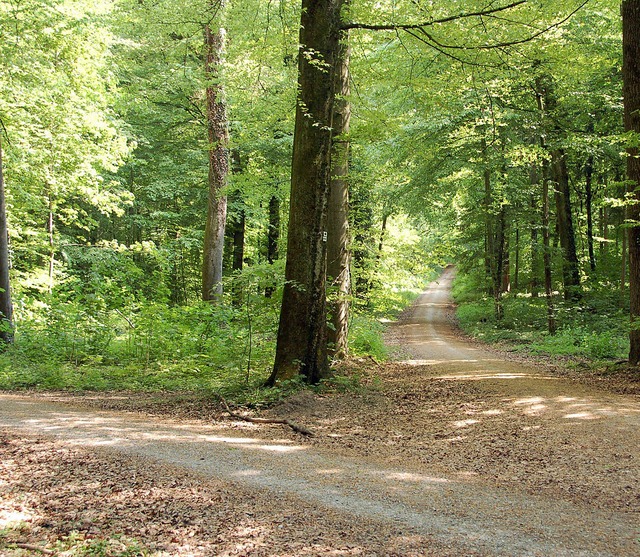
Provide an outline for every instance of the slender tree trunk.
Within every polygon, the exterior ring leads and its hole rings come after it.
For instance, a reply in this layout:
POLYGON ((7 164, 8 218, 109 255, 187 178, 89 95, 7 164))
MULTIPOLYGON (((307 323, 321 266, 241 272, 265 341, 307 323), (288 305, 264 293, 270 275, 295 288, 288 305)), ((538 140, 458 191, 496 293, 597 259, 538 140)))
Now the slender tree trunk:
POLYGON ((626 287, 627 277, 627 265, 628 261, 627 244, 627 232, 623 228, 622 233, 622 252, 621 256, 620 279, 620 306, 624 308, 625 302, 626 287))
POLYGON ((485 243, 485 275, 489 285, 488 290, 489 295, 493 295, 493 275, 492 271, 495 247, 494 248, 493 211, 493 201, 491 183, 491 170, 489 165, 486 138, 483 136, 481 140, 481 148, 484 167, 483 171, 484 197, 483 201, 484 205, 485 243))
MULTIPOLYGON (((267 260, 269 264, 273 264, 278 258, 280 231, 280 200, 275 194, 270 198, 269 205, 269 215, 267 235, 267 260)), ((267 286, 265 290, 265 296, 268 298, 272 296, 275 290, 274 286, 267 286)))
POLYGON ((594 248, 593 225, 593 210, 592 206, 593 198, 593 188, 592 184, 593 174, 593 157, 590 156, 585 167, 585 199, 587 218, 587 237, 590 268, 592 272, 596 270, 596 264, 594 248))
MULTIPOLYGON (((228 126, 225 102, 223 98, 223 89, 219 82, 224 48, 224 29, 214 33, 208 24, 204 29, 205 43, 205 73, 207 81, 206 94, 206 116, 207 120, 209 164, 208 182, 209 188, 207 218, 205 228, 202 277, 202 298, 206 301, 218 300, 222 293, 222 279, 227 200, 223 190, 226 184, 229 169, 228 136, 228 126)), ((218 10, 223 11, 226 0, 218 0, 218 10)))
POLYGON ((511 248, 510 235, 510 226, 506 219, 506 208, 504 218, 505 220, 502 233, 504 238, 503 243, 504 244, 503 249, 502 279, 501 292, 510 292, 511 288, 511 269, 510 252, 511 248))
MULTIPOLYGON (((632 224, 628 231, 630 298, 630 311, 631 323, 629 364, 636 366, 640 363, 640 177, 640 161, 638 147, 632 147, 627 150, 627 167, 628 191, 635 203, 628 207, 628 219, 632 224)), ((622 5, 623 37, 623 90, 625 131, 640 132, 640 0, 623 0, 622 5)))
POLYGON ((55 261, 54 221, 54 204, 50 193, 48 200, 49 209, 47 223, 47 230, 49 246, 48 271, 48 292, 50 295, 53 291, 54 285, 55 261))
POLYGON ((580 297, 580 286, 579 265, 577 254, 571 207, 569 180, 565 152, 561 149, 557 149, 551 152, 552 172, 556 190, 556 200, 558 232, 560 243, 563 253, 563 272, 564 294, 565 299, 576 299, 580 297))
POLYGON ((350 114, 351 110, 349 97, 350 91, 348 33, 342 36, 335 74, 336 83, 335 87, 336 95, 333 118, 333 128, 332 177, 328 213, 327 276, 335 292, 330 304, 331 326, 328 331, 328 340, 331 353, 334 358, 343 359, 348 355, 349 301, 351 287, 350 266, 349 193, 348 183, 350 114))
POLYGON ((520 232, 518 227, 516 227, 515 234, 515 246, 514 250, 515 254, 514 282, 514 290, 517 292, 519 289, 519 283, 520 261, 520 232))
POLYGON ((495 225, 495 241, 494 245, 495 251, 494 257, 495 261, 493 268, 493 284, 494 306, 494 312, 496 321, 502 320, 504 316, 504 311, 502 301, 502 288, 504 284, 506 225, 506 209, 504 204, 502 204, 495 225))
POLYGON ((298 97, 293 146, 292 172, 285 284, 277 340, 274 368, 268 383, 273 384, 279 379, 288 379, 302 374, 308 382, 315 383, 329 375, 327 344, 326 299, 326 267, 327 215, 331 174, 332 119, 334 104, 334 75, 336 59, 340 45, 342 0, 302 0, 298 78, 298 97))
POLYGON ((13 310, 11 294, 9 273, 10 267, 9 244, 4 181, 2 151, 2 143, 0 137, 0 318, 2 322, 0 328, 0 338, 5 344, 9 344, 13 342, 13 310))
POLYGON ((543 246, 543 257, 544 277, 545 293, 547 304, 547 316, 548 330, 550 334, 555 334, 557 327, 552 296, 553 295, 551 265, 549 218, 549 186, 548 169, 543 167, 542 209, 542 224, 543 246))
MULTIPOLYGON (((531 251, 531 270, 530 289, 532 298, 537 298, 539 295, 540 281, 539 277, 540 251, 538 237, 538 221, 536 217, 538 213, 538 208, 535 196, 532 194, 530 201, 531 214, 530 229, 531 251)), ((536 170, 532 168, 530 176, 532 185, 539 185, 539 178, 536 170)))

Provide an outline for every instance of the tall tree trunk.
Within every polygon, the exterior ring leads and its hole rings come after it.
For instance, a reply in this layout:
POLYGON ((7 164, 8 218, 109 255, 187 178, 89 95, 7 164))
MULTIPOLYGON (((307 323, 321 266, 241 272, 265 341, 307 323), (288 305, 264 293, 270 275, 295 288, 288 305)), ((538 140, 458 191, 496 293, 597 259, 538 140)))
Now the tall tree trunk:
POLYGON ((502 301, 502 295, 504 283, 505 255, 506 229, 506 207, 502 203, 495 224, 494 252, 493 278, 494 313, 496 321, 500 321, 504 316, 504 311, 502 301))
POLYGON ((348 34, 345 32, 342 37, 336 65, 335 80, 336 96, 333 117, 333 128, 332 177, 328 212, 327 277, 335 291, 330 304, 331 326, 328 330, 328 339, 330 351, 334 358, 343 359, 348 353, 349 301, 351 287, 350 266, 349 191, 347 178, 349 166, 349 139, 351 107, 349 97, 350 93, 349 56, 348 34))
POLYGON ((489 284, 488 293, 490 296, 493 292, 492 265, 494 254, 493 206, 493 201, 491 183, 491 170, 489 165, 487 144, 484 136, 481 140, 481 145, 484 167, 483 171, 484 197, 483 201, 484 205, 485 233, 485 274, 489 284))
POLYGON ((2 153, 2 143, 0 137, 0 317, 1 321, 0 328, 0 339, 6 344, 13 343, 13 309, 11 296, 9 270, 10 268, 10 263, 8 239, 8 230, 6 208, 2 153))
POLYGON ((288 379, 302 374, 308 382, 315 383, 329 375, 326 312, 326 266, 327 214, 331 174, 332 117, 335 93, 334 86, 335 64, 340 45, 342 0, 302 0, 298 85, 299 96, 297 105, 293 146, 292 171, 285 284, 278 331, 274 368, 267 384, 273 384, 279 379, 288 379))
MULTIPOLYGON (((207 81, 206 94, 206 120, 207 118, 209 164, 208 181, 209 188, 207 218, 205 227, 202 276, 202 298, 206 301, 218 299, 222 293, 222 279, 227 200, 223 190, 226 184, 229 168, 228 137, 228 126, 226 108, 220 78, 224 47, 224 30, 220 29, 215 34, 208 24, 204 29, 205 45, 205 73, 207 81)), ((217 9, 224 10, 225 0, 218 0, 217 9)))
MULTIPOLYGON (((278 259, 280 230, 280 199, 274 194, 270 199, 269 204, 269 208, 267 238, 267 260, 269 264, 273 264, 278 259)), ((268 298, 272 296, 275 290, 274 286, 267 286, 265 289, 265 296, 268 298)))
POLYGON ((54 285, 55 261, 55 249, 54 230, 55 232, 54 223, 54 205, 51 193, 49 193, 48 200, 48 209, 49 207, 47 222, 47 231, 49 247, 48 268, 48 292, 50 295, 53 291, 54 285))
POLYGON ((543 167, 542 209, 542 224, 543 246, 543 257, 544 279, 545 293, 547 304, 547 320, 548 330, 550 334, 555 334, 557 327, 552 296, 553 295, 551 265, 549 218, 549 185, 548 170, 545 163, 543 167))
POLYGON ((585 201, 587 217, 587 237, 590 268, 592 272, 596 270, 596 264, 594 248, 593 225, 593 210, 592 206, 593 198, 593 187, 592 183, 593 175, 593 157, 590 156, 585 167, 585 201))
POLYGON ((576 248, 571 205, 569 179, 566 161, 566 155, 562 149, 556 149, 551 152, 552 172, 556 190, 556 201, 558 233, 563 255, 563 273, 564 295, 565 299, 576 299, 580 297, 580 286, 579 265, 576 248))
MULTIPOLYGON (((630 298, 630 314, 631 322, 629 363, 635 366, 640 363, 640 161, 638 147, 632 147, 627 150, 627 167, 628 191, 635 202, 628 207, 628 219, 632 224, 628 231, 630 298)), ((623 0, 622 5, 623 35, 623 93, 625 130, 640 134, 640 0, 623 0)))
POLYGON ((514 282, 514 290, 517 292, 519 289, 519 284, 520 262, 520 232, 518 227, 516 227, 515 232, 515 246, 514 250, 515 254, 514 282))
MULTIPOLYGON (((530 199, 531 216, 530 227, 531 255, 531 270, 530 289, 532 298, 536 298, 539 296, 540 280, 539 276, 540 252, 538 237, 538 221, 536 217, 538 210, 535 196, 533 194, 530 199)), ((539 179, 537 171, 532 167, 530 174, 532 185, 539 185, 539 179)))

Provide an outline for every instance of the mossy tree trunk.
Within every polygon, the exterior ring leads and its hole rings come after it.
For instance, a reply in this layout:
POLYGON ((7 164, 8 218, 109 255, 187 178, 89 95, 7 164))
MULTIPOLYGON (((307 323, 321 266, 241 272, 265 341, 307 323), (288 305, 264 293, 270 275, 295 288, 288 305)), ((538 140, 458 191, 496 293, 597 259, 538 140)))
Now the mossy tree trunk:
POLYGON ((298 96, 293 145, 292 171, 285 282, 278 332, 274 368, 267 384, 301 375, 311 384, 329 375, 327 344, 326 272, 327 220, 331 173, 332 120, 335 94, 334 73, 340 45, 342 0, 303 0, 302 5, 298 75, 298 96))

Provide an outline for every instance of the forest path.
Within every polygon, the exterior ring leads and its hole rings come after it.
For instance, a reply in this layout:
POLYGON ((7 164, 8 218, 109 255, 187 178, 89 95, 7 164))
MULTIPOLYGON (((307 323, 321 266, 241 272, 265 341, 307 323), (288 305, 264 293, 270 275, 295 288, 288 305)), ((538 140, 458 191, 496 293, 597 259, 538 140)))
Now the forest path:
MULTIPOLYGON (((393 329, 395 341, 409 357, 403 365, 382 366, 376 373, 384 384, 378 391, 325 398, 305 394, 273 411, 311 425, 320 435, 311 441, 281 430, 239 423, 208 424, 198 421, 73 407, 36 398, 0 395, 0 425, 8 436, 37 436, 122 462, 123 472, 133 466, 135 475, 150 467, 153 477, 166 477, 184 470, 239 496, 226 499, 224 507, 233 509, 250 497, 253 512, 229 518, 238 528, 212 542, 206 526, 191 535, 202 538, 198 546, 173 538, 171 555, 234 555, 232 543, 257 536, 264 541, 242 555, 280 555, 579 556, 631 557, 640 554, 639 486, 640 406, 637 398, 609 393, 548 373, 540 368, 506 360, 460 339, 448 319, 449 295, 453 270, 449 270, 422 295, 406 318, 393 329), (306 519, 294 520, 300 509, 306 519)), ((0 490, 13 489, 10 476, 0 490)), ((109 506, 109 497, 92 504, 109 506)))

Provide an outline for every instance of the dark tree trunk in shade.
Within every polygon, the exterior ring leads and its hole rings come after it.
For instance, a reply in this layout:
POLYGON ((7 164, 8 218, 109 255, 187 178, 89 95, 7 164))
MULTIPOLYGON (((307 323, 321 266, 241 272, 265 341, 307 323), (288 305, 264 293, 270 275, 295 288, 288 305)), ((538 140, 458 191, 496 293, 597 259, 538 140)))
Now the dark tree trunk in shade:
POLYGON ((494 249, 492 272, 493 272, 493 284, 494 312, 496 321, 502 320, 504 316, 504 311, 502 301, 504 278, 506 237, 506 207, 502 203, 495 224, 494 249))
POLYGON ((593 226, 593 157, 589 157, 585 166, 585 205, 587 220, 587 237, 589 260, 590 268, 592 272, 596 270, 596 264, 594 247, 593 226))
MULTIPOLYGON (((638 147, 632 147, 627 150, 627 176, 628 182, 627 191, 635 202, 627 208, 627 217, 632 224, 628 231, 630 299, 630 312, 631 322, 629 363, 635 366, 640 363, 640 161, 638 147)), ((640 0, 622 0, 623 40, 623 84, 624 122, 625 130, 640 133, 640 0)))
MULTIPOLYGON (((209 188, 207 216, 205 228, 203 255, 202 282, 202 298, 206 301, 215 301, 222 293, 222 279, 227 200, 223 190, 227 182, 229 167, 228 140, 229 142, 227 116, 222 87, 219 82, 224 45, 224 30, 221 29, 215 34, 208 24, 204 30, 205 40, 205 73, 207 81, 206 94, 206 117, 207 121, 209 162, 208 183, 209 188)), ((225 2, 221 0, 217 9, 223 10, 225 2)))
MULTIPOLYGON (((539 223, 537 217, 539 212, 536 200, 536 196, 532 195, 530 199, 531 218, 530 223, 531 259, 531 277, 529 286, 532 298, 536 298, 539 296, 540 282, 540 249, 538 237, 538 231, 539 223)), ((539 187, 539 178, 537 170, 533 166, 530 174, 531 184, 539 187)))
POLYGON ((278 331, 274 368, 268 383, 303 375, 308 382, 315 383, 329 375, 327 344, 326 279, 326 265, 327 215, 331 174, 332 118, 335 92, 333 75, 340 44, 341 28, 340 12, 343 0, 303 0, 299 41, 300 49, 298 72, 298 95, 293 146, 291 189, 284 291, 278 331))
POLYGON ((552 173, 556 191, 556 215, 559 239, 563 255, 563 273, 564 295, 565 299, 580 299, 580 286, 579 265, 576 247, 571 205, 569 181, 569 177, 566 162, 566 155, 562 149, 556 149, 551 153, 552 173))
POLYGON ((543 257, 544 279, 545 293, 547 304, 547 318, 548 330, 550 334, 555 334, 557 327, 552 296, 553 295, 551 265, 549 218, 549 208, 550 204, 549 197, 549 186, 548 169, 545 164, 543 168, 542 187, 542 225, 543 247, 543 257))
POLYGON ((9 270, 10 268, 10 263, 8 239, 8 230, 6 208, 2 153, 2 144, 0 139, 0 321, 0 339, 7 344, 13 342, 13 309, 11 296, 9 270))
POLYGON ((348 177, 350 144, 349 139, 351 107, 349 97, 350 93, 349 56, 348 34, 345 32, 342 37, 336 65, 335 78, 336 97, 334 106, 333 121, 332 174, 328 213, 327 270, 327 278, 333 291, 330 297, 330 309, 331 326, 328 330, 328 342, 331 355, 337 359, 344 359, 348 353, 349 299, 351 290, 350 259, 349 199, 348 177))
MULTIPOLYGON (((270 198, 269 205, 267 240, 267 260, 269 264, 273 264, 278 258, 279 250, 280 228, 280 200, 275 194, 270 198)), ((268 298, 272 296, 275 290, 274 286, 267 286, 265 290, 265 296, 268 298)))

